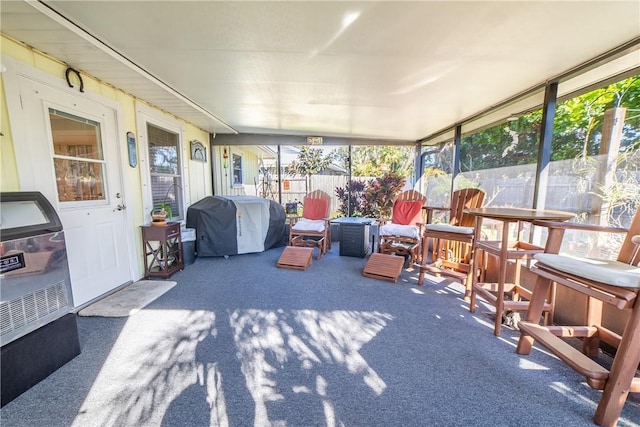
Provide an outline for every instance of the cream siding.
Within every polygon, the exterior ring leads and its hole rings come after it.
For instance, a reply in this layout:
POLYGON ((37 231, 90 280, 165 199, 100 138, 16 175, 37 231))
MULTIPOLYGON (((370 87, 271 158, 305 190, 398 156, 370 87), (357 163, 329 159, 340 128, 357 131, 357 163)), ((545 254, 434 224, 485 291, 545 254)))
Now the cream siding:
MULTIPOLYGON (((209 133, 177 117, 161 112, 168 117, 181 123, 185 130, 183 143, 188 150, 190 141, 197 140, 203 143, 207 149, 207 159, 205 163, 191 160, 188 156, 185 163, 186 171, 184 179, 188 180, 188 187, 184 195, 187 206, 212 193, 211 154, 209 143, 209 133)), ((122 161, 122 165, 123 182, 127 183, 128 203, 127 207, 133 219, 129 232, 135 237, 139 277, 133 279, 141 278, 143 270, 142 246, 139 227, 148 220, 143 208, 142 183, 141 174, 147 172, 140 170, 141 166, 139 161, 136 167, 128 167, 128 150, 126 144, 121 144, 119 150, 122 161)), ((11 131, 4 76, 0 88, 0 105, 2 109, 0 121, 2 135, 0 139, 0 191, 21 191, 14 147, 15 142, 11 131)), ((83 79, 85 92, 99 95, 113 101, 119 105, 121 114, 118 115, 118 125, 125 133, 130 131, 138 136, 135 101, 142 101, 121 90, 85 74, 80 70, 83 79)), ((45 73, 64 80, 67 65, 36 50, 30 48, 0 34, 1 55, 12 58, 45 73)), ((140 159, 140 141, 137 141, 138 158, 140 159)), ((151 106, 156 111, 161 111, 151 106)), ((122 141, 126 140, 123 136, 122 141)))

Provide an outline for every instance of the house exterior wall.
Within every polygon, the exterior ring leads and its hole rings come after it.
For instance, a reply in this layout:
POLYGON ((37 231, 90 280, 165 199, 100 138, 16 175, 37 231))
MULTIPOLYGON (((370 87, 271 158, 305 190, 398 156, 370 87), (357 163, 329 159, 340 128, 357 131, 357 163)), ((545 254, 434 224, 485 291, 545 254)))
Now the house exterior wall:
MULTIPOLYGON (((0 109, 1 107, 0 122, 2 136, 0 136, 0 191, 18 191, 19 187, 18 174, 13 145, 13 139, 9 123, 9 118, 7 113, 7 106, 4 85, 4 79, 0 79, 0 109)), ((3 45, 4 48, 4 40, 3 45)))
POLYGON ((246 195, 256 196, 256 184, 259 180, 259 160, 257 154, 250 149, 240 146, 212 146, 213 160, 214 194, 219 196, 246 195), (242 185, 232 185, 232 154, 238 154, 242 156, 242 185), (225 162, 223 158, 225 148, 228 156, 226 163, 227 167, 225 169, 225 162))
MULTIPOLYGON (((188 152, 190 141, 197 140, 203 143, 207 149, 207 162, 192 161, 189 157, 185 159, 186 172, 182 178, 188 181, 184 195, 186 207, 206 196, 212 194, 213 189, 211 171, 211 153, 209 143, 209 133, 181 119, 167 114, 154 107, 149 107, 183 124, 185 130, 183 143, 188 152)), ((122 166, 122 180, 127 186, 127 209, 130 213, 132 220, 128 231, 135 237, 135 255, 138 265, 137 272, 131 280, 142 278, 143 270, 142 242, 140 236, 140 226, 148 222, 148 214, 143 207, 143 195, 142 174, 148 172, 142 169, 139 161, 136 167, 122 166)), ((0 104, 2 111, 0 122, 2 135, 0 139, 0 191, 20 191, 19 171, 14 148, 16 143, 11 127, 6 92, 5 79, 3 76, 0 86, 0 104)), ((119 117, 120 128, 138 135, 136 111, 136 101, 145 102, 119 89, 104 83, 89 75, 82 73, 85 93, 97 94, 118 104, 122 113, 119 117)), ((37 70, 64 80, 65 71, 68 66, 60 61, 0 34, 0 53, 4 56, 10 57, 37 70)), ((123 164, 127 162, 128 151, 126 145, 121 143, 119 151, 123 164)), ((137 140, 138 158, 140 160, 140 144, 137 140)))

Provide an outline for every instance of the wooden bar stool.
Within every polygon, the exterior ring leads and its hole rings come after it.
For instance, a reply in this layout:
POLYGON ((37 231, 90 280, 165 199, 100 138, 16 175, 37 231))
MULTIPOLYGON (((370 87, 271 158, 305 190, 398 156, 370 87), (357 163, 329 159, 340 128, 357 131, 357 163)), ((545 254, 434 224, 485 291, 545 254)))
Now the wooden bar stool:
POLYGON ((640 393, 640 377, 635 376, 640 362, 640 260, 640 215, 636 212, 629 231, 617 228, 561 223, 537 223, 549 227, 549 236, 544 253, 535 255, 537 262, 532 269, 538 276, 525 320, 519 324, 521 336, 516 350, 517 354, 529 354, 535 340, 586 378, 588 384, 594 389, 603 390, 593 421, 602 426, 615 426, 630 392, 640 393), (558 254, 565 229, 576 229, 611 233, 628 232, 616 261, 569 258, 558 254), (538 324, 546 295, 553 282, 588 296, 586 321, 584 326, 542 326, 538 324), (630 314, 621 335, 604 327, 601 322, 603 304, 609 304, 630 314), (590 358, 598 351, 600 340, 617 349, 611 368, 606 369, 590 358), (579 337, 583 339, 582 352, 568 344, 562 337, 579 337))
POLYGON ((472 250, 475 236, 474 229, 475 217, 465 212, 466 209, 479 208, 483 205, 485 194, 483 190, 475 188, 458 189, 452 193, 450 207, 442 208, 427 206, 427 222, 423 236, 423 251, 421 263, 419 269, 418 284, 423 285, 425 272, 439 276, 444 276, 461 282, 466 287, 465 298, 469 298, 471 293, 472 279, 475 269, 473 265, 474 260, 472 250), (448 211, 448 222, 437 224, 432 223, 434 211, 448 211), (429 245, 432 249, 432 255, 431 260, 428 259, 429 245))

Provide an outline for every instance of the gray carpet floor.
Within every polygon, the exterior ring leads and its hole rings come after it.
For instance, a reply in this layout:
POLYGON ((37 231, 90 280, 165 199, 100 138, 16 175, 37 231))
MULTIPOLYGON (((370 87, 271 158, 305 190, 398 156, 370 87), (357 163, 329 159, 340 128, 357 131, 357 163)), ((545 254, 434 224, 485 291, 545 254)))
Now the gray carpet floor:
MULTIPOLYGON (((78 317, 82 351, 80 355, 0 410, 2 426, 459 426, 589 426, 601 393, 588 388, 583 378, 537 346, 528 357, 515 354, 518 333, 505 327, 500 338, 493 335, 491 318, 485 306, 470 314, 459 285, 430 279, 418 287, 416 271, 405 270, 397 284, 361 276, 366 259, 339 256, 337 243, 331 252, 302 272, 275 267, 283 248, 226 258, 201 258, 170 278, 179 284, 139 312, 128 318, 78 317)), ((640 426, 640 400, 636 395, 627 401, 618 426, 640 426)))

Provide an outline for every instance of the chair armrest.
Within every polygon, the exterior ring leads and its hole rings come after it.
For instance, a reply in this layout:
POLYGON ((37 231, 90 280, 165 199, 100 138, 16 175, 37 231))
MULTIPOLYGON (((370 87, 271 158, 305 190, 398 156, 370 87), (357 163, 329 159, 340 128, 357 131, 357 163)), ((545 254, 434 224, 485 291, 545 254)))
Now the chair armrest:
POLYGON ((535 221, 531 221, 533 225, 549 228, 549 232, 544 252, 557 254, 560 250, 565 230, 577 230, 593 232, 612 233, 624 233, 628 232, 628 228, 607 226, 603 226, 592 224, 586 224, 552 221, 539 220, 535 221))
POLYGON ((433 215, 434 211, 450 211, 450 207, 442 207, 428 206, 424 206, 423 208, 427 213, 427 217, 426 224, 430 224, 432 223, 433 215))
POLYGON ((295 224, 298 220, 302 218, 302 216, 287 216, 286 219, 289 223, 291 225, 295 224))
POLYGON ((585 224, 565 222, 555 221, 536 220, 536 221, 531 222, 535 225, 554 229, 575 230, 590 231, 594 232, 617 233, 624 233, 628 232, 628 228, 620 227, 607 226, 603 226, 592 224, 585 224))

